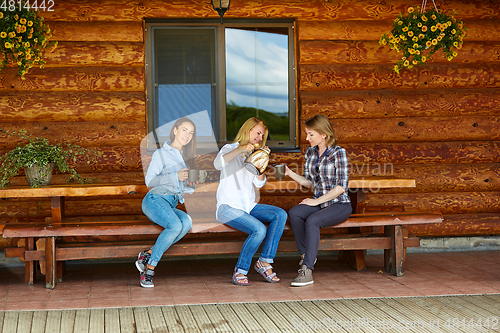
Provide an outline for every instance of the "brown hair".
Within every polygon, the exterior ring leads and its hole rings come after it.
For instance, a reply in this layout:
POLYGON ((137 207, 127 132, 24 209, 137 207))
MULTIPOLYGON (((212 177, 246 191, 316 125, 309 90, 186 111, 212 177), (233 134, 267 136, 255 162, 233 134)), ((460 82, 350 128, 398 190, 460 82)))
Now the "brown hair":
POLYGON ((337 139, 335 132, 331 123, 325 115, 321 114, 317 114, 305 121, 305 127, 315 131, 322 135, 326 135, 326 143, 328 147, 336 145, 337 139))
POLYGON ((182 152, 182 156, 187 166, 192 169, 197 169, 195 155, 196 157, 196 150, 197 146, 196 139, 196 126, 192 120, 186 117, 182 117, 177 120, 174 124, 171 130, 170 135, 170 139, 172 142, 175 140, 174 129, 178 129, 180 125, 187 122, 193 125, 194 129, 193 136, 191 140, 187 145, 183 147, 182 152))
POLYGON ((252 117, 245 121, 245 122, 240 128, 235 138, 234 142, 239 142, 240 146, 249 143, 249 133, 255 126, 259 124, 263 126, 265 130, 263 137, 263 139, 259 144, 257 148, 261 148, 265 146, 267 140, 268 134, 268 130, 267 126, 264 121, 255 117, 252 117))

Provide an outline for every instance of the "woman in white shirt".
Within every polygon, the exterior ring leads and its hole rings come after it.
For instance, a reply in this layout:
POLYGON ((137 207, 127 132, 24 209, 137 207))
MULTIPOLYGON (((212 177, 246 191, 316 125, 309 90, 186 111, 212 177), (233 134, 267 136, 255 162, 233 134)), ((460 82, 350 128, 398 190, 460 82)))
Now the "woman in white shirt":
POLYGON ((145 215, 153 222, 165 228, 159 236, 151 249, 139 253, 136 263, 137 269, 141 272, 140 283, 142 287, 154 287, 153 280, 154 270, 166 250, 180 239, 191 229, 192 223, 190 216, 183 211, 175 208, 177 204, 184 202, 184 194, 194 192, 194 188, 187 185, 197 185, 188 183, 188 168, 196 169, 195 155, 196 151, 196 131, 195 124, 186 116, 176 121, 170 133, 170 141, 166 142, 163 146, 154 152, 145 177, 146 185, 152 188, 143 199, 142 208, 145 215))
POLYGON ((256 148, 264 147, 267 139, 268 131, 265 122, 253 116, 245 122, 239 130, 234 143, 223 146, 219 152, 214 162, 215 169, 221 170, 221 178, 217 193, 217 217, 218 221, 248 234, 240 253, 232 278, 232 283, 244 286, 250 285, 247 275, 250 267, 252 258, 264 240, 264 244, 260 256, 254 265, 254 269, 258 272, 270 283, 276 283, 280 280, 273 271, 271 265, 274 261, 279 241, 282 235, 287 218, 287 214, 283 209, 274 206, 255 203, 255 187, 260 188, 266 183, 265 175, 256 176, 249 172, 244 166, 245 157, 256 148))

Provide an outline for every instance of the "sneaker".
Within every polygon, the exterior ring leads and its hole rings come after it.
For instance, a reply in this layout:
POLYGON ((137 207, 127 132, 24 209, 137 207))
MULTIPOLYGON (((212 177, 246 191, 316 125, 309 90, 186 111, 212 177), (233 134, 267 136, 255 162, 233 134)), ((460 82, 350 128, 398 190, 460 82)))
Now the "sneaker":
POLYGON ((154 270, 148 269, 146 271, 141 273, 140 278, 140 284, 141 286, 146 288, 150 288, 154 287, 153 278, 154 274, 154 270))
MULTIPOLYGON (((305 254, 301 254, 300 257, 301 258, 299 262, 299 266, 302 266, 303 265, 303 261, 305 257, 305 254)), ((315 263, 316 265, 317 259, 316 257, 313 266, 315 263)))
POLYGON ((299 272, 299 274, 290 285, 295 286, 301 287, 299 286, 305 286, 314 283, 313 277, 312 274, 312 270, 305 265, 302 265, 298 272, 299 272))
POLYGON ((151 255, 152 254, 147 252, 143 251, 139 253, 137 261, 135 263, 136 267, 139 271, 141 273, 145 272, 146 266, 151 255))

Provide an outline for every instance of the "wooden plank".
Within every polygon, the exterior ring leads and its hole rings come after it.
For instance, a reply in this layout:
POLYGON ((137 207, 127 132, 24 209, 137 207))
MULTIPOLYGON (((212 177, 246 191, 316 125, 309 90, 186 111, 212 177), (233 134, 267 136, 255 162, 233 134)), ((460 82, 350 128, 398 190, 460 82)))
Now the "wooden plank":
POLYGON ((169 332, 180 333, 184 332, 184 330, 178 315, 175 307, 173 306, 162 306, 161 309, 169 332))
POLYGON ((15 91, 35 91, 39 92, 58 91, 62 92, 91 91, 112 91, 135 92, 144 91, 145 80, 144 67, 138 66, 131 66, 127 67, 72 67, 66 68, 60 67, 39 69, 34 67, 26 78, 30 83, 29 85, 22 81, 17 74, 17 69, 8 67, 0 73, 0 92, 15 91))
POLYGON ((471 303, 459 297, 440 297, 439 299, 435 298, 431 298, 428 300, 437 306, 444 306, 450 309, 456 316, 452 318, 450 323, 452 327, 473 328, 466 325, 470 323, 470 322, 477 323, 480 317, 482 319, 481 322, 484 322, 487 318, 491 318, 496 317, 498 318, 498 312, 493 311, 493 308, 489 308, 489 311, 482 308, 478 306, 475 306, 471 303), (455 317, 457 320, 454 321, 455 317), (465 319, 465 321, 461 320, 465 319))
POLYGON ((213 326, 217 332, 226 333, 233 332, 228 322, 223 316, 219 310, 219 309, 218 305, 210 304, 205 304, 207 305, 203 305, 203 310, 204 308, 206 314, 210 320, 213 326))
MULTIPOLYGON (((293 312, 296 317, 295 321, 298 319, 307 323, 316 323, 321 322, 325 318, 325 314, 311 302, 288 302, 284 304, 293 312), (315 307, 313 309, 311 305, 315 307)), ((328 332, 328 330, 322 327, 315 328, 315 332, 328 332)))
POLYGON ((275 324, 269 317, 267 313, 260 307, 258 303, 245 303, 244 305, 254 318, 255 321, 258 322, 263 329, 268 332, 276 332, 280 331, 280 327, 276 325, 275 324))
POLYGON ((62 310, 61 319, 61 332, 64 332, 71 333, 74 331, 74 327, 76 315, 76 310, 62 310))
POLYGON ((216 329, 215 327, 206 313, 203 305, 190 305, 188 306, 195 320, 198 327, 204 332, 210 333, 214 333, 218 331, 216 329))
POLYGON ((134 193, 146 193, 148 188, 144 185, 136 185, 132 184, 126 185, 96 184, 76 185, 75 184, 63 186, 61 185, 36 188, 25 187, 9 188, 0 189, 0 198, 27 197, 35 197, 75 196, 123 195, 134 193))
POLYGON ((1 332, 17 332, 18 324, 19 313, 15 311, 8 311, 3 314, 3 331, 1 332))
POLYGON ((167 325, 163 316, 163 313, 161 308, 159 307, 153 306, 147 308, 152 331, 155 333, 167 333, 168 331, 167 325))
POLYGON ((43 57, 46 62, 45 68, 57 67, 106 66, 144 66, 144 43, 140 42, 60 42, 54 52, 48 53, 43 57))
POLYGON ((47 320, 47 311, 34 311, 33 315, 31 332, 34 333, 39 333, 37 332, 43 333, 45 332, 45 328, 47 320))
POLYGON ((90 310, 88 309, 82 309, 76 311, 74 326, 74 333, 87 333, 91 331, 89 331, 90 321, 90 310))
POLYGON ((147 307, 138 307, 133 309, 134 316, 136 331, 137 329, 137 333, 141 333, 152 332, 151 324, 149 318, 147 307))
POLYGON ((201 332, 200 328, 199 328, 193 315, 188 305, 182 305, 180 306, 176 306, 175 309, 181 324, 185 331, 190 332, 201 332))
MULTIPOLYGON (((145 113, 145 105, 144 92, 59 92, 0 92, 0 107, 2 111, 2 122, 59 122, 63 121, 69 122, 84 121, 101 122, 110 120, 117 121, 144 121, 145 113)), ((1 139, 7 144, 9 149, 15 147, 12 143, 13 137, 8 140, 1 139)))
POLYGON ((476 115, 489 116, 500 114, 500 92, 495 89, 448 89, 390 90, 381 90, 329 91, 304 91, 300 93, 302 108, 300 115, 301 120, 308 119, 316 114, 321 113, 331 119, 354 118, 374 118, 403 117, 410 116, 414 117, 445 116, 452 117, 476 115))
MULTIPOLYGON (((45 328, 45 332, 48 333, 60 333, 58 332, 64 333, 59 329, 61 328, 61 324, 62 312, 60 311, 48 311, 47 314, 47 319, 45 328)), ((96 333, 98 332, 97 330, 96 333)))
POLYGON ((241 321, 239 317, 230 304, 218 304, 217 307, 220 313, 224 318, 227 323, 230 327, 232 332, 245 332, 248 330, 243 322, 241 321))
POLYGON ((135 323, 134 314, 132 308, 119 308, 119 316, 121 333, 137 333, 135 327, 135 323))
POLYGON ((260 332, 265 331, 265 327, 259 325, 259 321, 255 320, 255 319, 245 306, 244 304, 237 303, 233 303, 229 305, 233 311, 243 324, 245 327, 245 331, 248 332, 260 332))
POLYGON ((119 309, 117 308, 108 308, 104 309, 104 332, 107 333, 119 333, 121 332, 120 327, 120 316, 119 309))
POLYGON ((481 296, 474 295, 470 296, 461 296, 458 302, 464 303, 466 302, 474 305, 478 312, 482 312, 485 311, 489 313, 492 313, 496 315, 499 313, 500 309, 499 298, 494 295, 489 295, 481 296))
POLYGON ((46 279, 46 288, 50 289, 54 289, 57 284, 57 267, 56 244, 55 237, 47 237, 45 245, 45 263, 46 267, 45 271, 46 279))
POLYGON ((257 305, 262 309, 261 311, 273 322, 276 327, 278 327, 280 332, 288 332, 286 333, 297 332, 293 328, 292 323, 285 318, 281 313, 274 308, 271 302, 261 302, 257 305))
POLYGON ((89 332, 102 333, 104 333, 105 315, 105 310, 103 309, 91 309, 90 312, 90 319, 89 332))
POLYGON ((409 233, 419 236, 465 236, 500 234, 500 217, 498 213, 474 213, 470 214, 447 214, 443 215, 444 220, 439 226, 431 225, 412 225, 407 227, 409 233))
POLYGON ((437 63, 429 63, 422 67, 417 67, 409 71, 401 71, 398 76, 393 70, 394 64, 342 64, 338 65, 334 64, 314 65, 303 64, 299 65, 300 77, 300 91, 348 90, 377 89, 423 89, 492 88, 500 87, 500 65, 495 63, 474 64, 458 63, 441 64, 437 63))
POLYGON ((51 40, 64 41, 93 42, 139 42, 143 43, 144 39, 143 37, 144 33, 142 25, 142 21, 96 21, 92 22, 78 21, 45 21, 54 31, 54 34, 51 40))
POLYGON ((1 312, 0 310, 0 332, 2 331, 4 326, 5 326, 4 324, 4 320, 5 312, 3 311, 3 307, 1 312))

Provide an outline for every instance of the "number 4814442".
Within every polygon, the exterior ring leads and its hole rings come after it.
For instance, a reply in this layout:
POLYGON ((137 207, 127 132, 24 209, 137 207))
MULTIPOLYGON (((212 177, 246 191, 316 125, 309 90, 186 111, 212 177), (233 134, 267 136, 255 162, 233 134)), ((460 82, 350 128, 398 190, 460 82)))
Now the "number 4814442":
POLYGON ((24 8, 25 9, 36 11, 54 11, 54 4, 55 4, 53 0, 31 0, 33 1, 27 0, 3 0, 2 5, 1 3, 0 9, 4 11, 20 11, 24 8))

